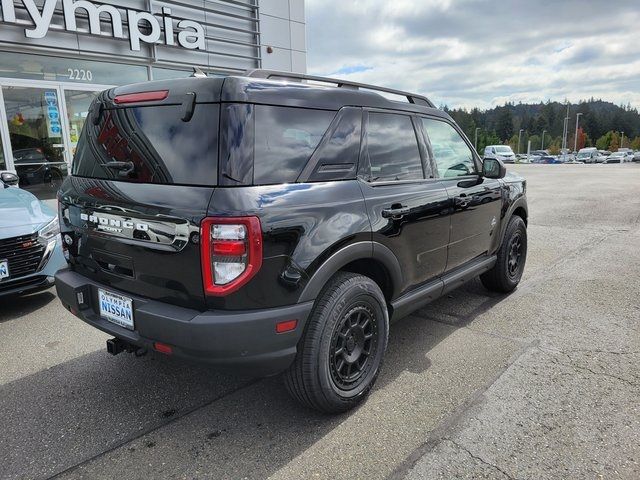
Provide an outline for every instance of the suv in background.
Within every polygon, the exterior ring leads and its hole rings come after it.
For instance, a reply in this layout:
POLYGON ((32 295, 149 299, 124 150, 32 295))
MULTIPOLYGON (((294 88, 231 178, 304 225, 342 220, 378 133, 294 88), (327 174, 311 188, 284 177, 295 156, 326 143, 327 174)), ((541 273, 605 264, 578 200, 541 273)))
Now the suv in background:
POLYGON ((489 157, 498 159, 504 163, 515 163, 516 157, 510 146, 506 145, 492 145, 485 147, 483 158, 489 157))
POLYGON ((108 343, 109 352, 152 350, 258 376, 284 373, 285 387, 301 403, 326 412, 342 412, 357 405, 369 393, 381 368, 391 320, 399 319, 480 274, 486 288, 504 293, 514 290, 522 277, 527 249, 526 181, 513 174, 508 177, 500 160, 487 158, 483 163, 453 119, 422 96, 338 80, 259 70, 240 76, 170 80, 120 87, 103 92, 92 105, 78 145, 71 176, 66 179, 59 194, 60 222, 70 267, 56 275, 57 292, 65 308, 86 322, 114 336, 108 343), (402 101, 389 100, 378 92, 397 95, 402 101))

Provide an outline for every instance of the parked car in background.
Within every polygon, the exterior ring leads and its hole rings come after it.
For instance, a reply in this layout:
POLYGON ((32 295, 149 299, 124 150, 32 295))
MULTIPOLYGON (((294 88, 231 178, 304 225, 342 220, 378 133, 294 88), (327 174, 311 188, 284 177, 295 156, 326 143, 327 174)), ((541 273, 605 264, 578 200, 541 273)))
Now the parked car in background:
POLYGON ((559 161, 559 163, 565 163, 574 160, 576 157, 574 153, 567 149, 563 149, 560 153, 557 158, 559 161))
POLYGON ((625 151, 621 152, 619 151, 612 154, 602 162, 606 164, 613 163, 622 163, 631 162, 633 158, 633 155, 625 151))
POLYGON ((491 158, 496 158, 500 160, 504 163, 515 163, 516 156, 510 146, 506 145, 491 145, 484 148, 484 158, 490 157, 491 158))
POLYGON ((584 148, 579 151, 577 155, 576 160, 582 163, 597 163, 597 160, 600 155, 596 148, 590 147, 592 148, 584 148))
POLYGON ((633 162, 640 162, 640 150, 635 152, 633 158, 632 157, 633 162))
POLYGON ((517 153, 515 162, 518 163, 531 163, 528 155, 526 154, 518 154, 517 153))
POLYGON ((19 176, 5 171, 0 177, 0 296, 30 292, 51 287, 54 282, 54 274, 66 265, 61 246, 58 218, 56 213, 32 194, 18 187, 19 176))
POLYGON ((21 188, 28 190, 42 199, 54 199, 57 191, 68 174, 67 164, 64 160, 56 159, 53 155, 47 154, 41 147, 14 149, 14 163, 17 174, 20 179, 20 184, 21 188))
POLYGON ((558 157, 550 155, 546 155, 541 157, 538 163, 547 164, 558 164, 565 163, 558 158, 558 157))

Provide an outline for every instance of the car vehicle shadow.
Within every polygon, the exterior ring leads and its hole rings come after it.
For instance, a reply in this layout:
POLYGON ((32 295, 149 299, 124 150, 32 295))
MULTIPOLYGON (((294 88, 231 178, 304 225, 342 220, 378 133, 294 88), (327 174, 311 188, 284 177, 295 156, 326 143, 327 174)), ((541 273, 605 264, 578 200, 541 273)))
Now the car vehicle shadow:
POLYGON ((56 298, 54 288, 36 293, 23 295, 13 295, 2 298, 2 308, 0 314, 0 323, 16 319, 34 312, 39 309, 44 307, 56 298))
MULTIPOLYGON (((278 377, 259 380, 211 371, 206 365, 196 365, 152 354, 139 358, 124 353, 113 358, 104 351, 97 351, 0 386, 0 415, 5 426, 0 441, 0 461, 8 478, 49 476, 73 468, 89 469, 88 476, 100 476, 100 468, 111 469, 120 461, 129 465, 137 458, 144 460, 142 469, 170 458, 177 476, 189 476, 190 468, 204 468, 215 478, 265 478, 287 465, 303 452, 327 436, 352 416, 368 414, 368 403, 349 413, 334 416, 326 415, 302 407, 287 395, 278 377)), ((386 361, 374 392, 383 390, 406 372, 422 374, 432 366, 428 355, 439 343, 505 298, 488 293, 478 282, 471 282, 392 326, 386 361)))

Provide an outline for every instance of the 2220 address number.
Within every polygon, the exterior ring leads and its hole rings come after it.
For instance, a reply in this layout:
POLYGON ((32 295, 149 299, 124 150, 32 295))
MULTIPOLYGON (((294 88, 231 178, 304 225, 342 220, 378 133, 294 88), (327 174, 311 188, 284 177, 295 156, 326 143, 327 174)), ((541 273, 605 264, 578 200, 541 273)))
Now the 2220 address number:
POLYGON ((93 81, 93 75, 91 70, 79 69, 74 69, 70 68, 68 69, 69 79, 70 80, 93 81))

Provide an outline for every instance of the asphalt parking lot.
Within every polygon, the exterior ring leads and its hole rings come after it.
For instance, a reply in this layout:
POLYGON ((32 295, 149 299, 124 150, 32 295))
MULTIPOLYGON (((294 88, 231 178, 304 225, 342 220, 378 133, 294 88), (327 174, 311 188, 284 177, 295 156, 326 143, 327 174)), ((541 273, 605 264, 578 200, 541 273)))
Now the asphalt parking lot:
POLYGON ((103 347, 107 337, 71 316, 49 291, 27 297, 0 301, 0 478, 209 478, 213 479, 388 478, 640 478, 640 164, 617 165, 517 165, 508 167, 527 177, 530 212, 528 264, 521 286, 510 296, 490 295, 477 280, 393 325, 384 370, 369 400, 358 410, 334 418, 306 410, 289 399, 278 378, 259 380, 231 376, 152 354, 139 358, 129 355, 110 356, 103 347))

